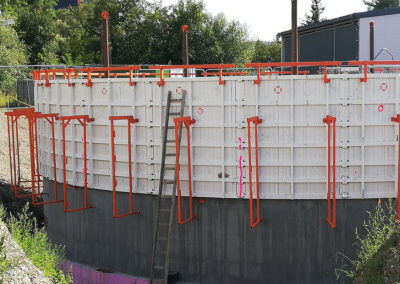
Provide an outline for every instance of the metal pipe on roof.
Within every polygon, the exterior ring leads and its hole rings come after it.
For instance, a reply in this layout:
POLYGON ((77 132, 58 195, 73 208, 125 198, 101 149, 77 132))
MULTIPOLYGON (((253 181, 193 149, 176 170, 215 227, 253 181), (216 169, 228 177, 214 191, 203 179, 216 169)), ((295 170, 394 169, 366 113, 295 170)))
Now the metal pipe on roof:
POLYGON ((374 21, 370 21, 370 59, 371 61, 375 59, 374 50, 374 33, 375 23, 374 21))
MULTIPOLYGON (((106 10, 101 13, 102 21, 102 51, 103 63, 104 67, 108 67, 110 66, 109 59, 109 35, 108 22, 109 14, 106 10)), ((109 73, 107 70, 105 73, 105 77, 107 78, 109 77, 109 73)))
MULTIPOLYGON (((183 36, 183 40, 182 44, 183 50, 182 54, 183 58, 183 65, 189 65, 189 57, 188 50, 189 46, 188 39, 188 31, 189 27, 187 25, 183 25, 182 28, 183 36)), ((186 69, 183 70, 184 76, 185 77, 187 77, 188 73, 188 70, 186 69)))
MULTIPOLYGON (((298 62, 298 35, 297 16, 297 0, 292 0, 292 27, 291 46, 291 61, 294 62, 298 62)), ((292 70, 292 74, 297 75, 297 67, 293 65, 292 70)))

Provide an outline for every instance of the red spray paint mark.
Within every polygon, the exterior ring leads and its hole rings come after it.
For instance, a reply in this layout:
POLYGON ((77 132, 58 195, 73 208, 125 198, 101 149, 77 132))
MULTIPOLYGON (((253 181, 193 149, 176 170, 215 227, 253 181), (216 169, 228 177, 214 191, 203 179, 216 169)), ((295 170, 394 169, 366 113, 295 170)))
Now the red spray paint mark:
POLYGON ((383 112, 384 110, 384 106, 383 105, 379 105, 378 110, 379 112, 383 112))
POLYGON ((197 112, 200 116, 201 115, 204 113, 204 109, 201 107, 200 106, 197 110, 197 112))
POLYGON ((102 88, 102 91, 101 91, 103 95, 106 95, 107 93, 107 89, 106 88, 102 88))
POLYGON ((383 91, 386 91, 388 88, 387 82, 386 84, 385 82, 380 85, 380 89, 383 91))
POLYGON ((180 95, 181 94, 183 93, 183 88, 182 87, 178 87, 176 90, 176 93, 180 95))
POLYGON ((73 106, 73 113, 76 113, 76 108, 77 107, 73 106))
POLYGON ((282 87, 278 86, 277 85, 274 89, 274 91, 277 95, 281 94, 282 90, 283 90, 282 87))

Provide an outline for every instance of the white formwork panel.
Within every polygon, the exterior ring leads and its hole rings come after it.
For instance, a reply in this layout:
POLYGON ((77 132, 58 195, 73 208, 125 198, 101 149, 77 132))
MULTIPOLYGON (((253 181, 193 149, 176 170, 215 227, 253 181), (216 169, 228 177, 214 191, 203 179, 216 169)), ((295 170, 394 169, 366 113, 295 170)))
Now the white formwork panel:
MULTIPOLYGON (((320 76, 283 76, 263 78, 259 85, 254 84, 254 77, 227 78, 224 85, 218 85, 218 78, 183 78, 165 79, 165 86, 158 86, 156 79, 136 79, 135 85, 131 87, 125 79, 93 79, 93 88, 85 87, 85 80, 73 80, 75 87, 68 87, 66 79, 51 81, 51 87, 35 87, 36 108, 43 113, 56 112, 62 115, 74 115, 87 114, 94 118, 88 136, 88 176, 89 186, 96 189, 112 190, 111 175, 110 116, 132 115, 140 121, 132 125, 132 140, 134 192, 157 194, 161 157, 161 145, 167 95, 170 90, 174 98, 178 98, 182 90, 186 91, 185 115, 197 120, 190 129, 193 195, 201 197, 238 198, 242 173, 243 197, 248 198, 248 173, 249 167, 247 118, 258 115, 263 121, 258 128, 260 197, 266 199, 325 199, 327 190, 327 127, 321 120, 328 114, 337 117, 336 162, 337 198, 362 198, 393 197, 397 183, 397 152, 398 126, 389 119, 398 113, 398 78, 394 75, 370 74, 366 83, 360 83, 360 75, 332 75, 330 84, 325 84, 320 76)), ((70 185, 83 186, 82 129, 78 122, 72 121, 66 130, 67 180, 70 185)), ((129 188, 128 169, 127 121, 115 121, 115 141, 117 190, 127 192, 129 188)), ((42 123, 39 125, 40 153, 40 171, 45 176, 53 180, 51 140, 51 128, 42 123)), ((188 188, 186 131, 184 127, 180 156, 182 193, 186 196, 188 188)), ((62 181, 61 125, 56 121, 57 180, 62 181)), ((251 130, 253 180, 255 189, 254 125, 251 130)), ((175 164, 175 157, 167 157, 167 164, 175 164)), ((167 151, 174 151, 174 145, 170 145, 167 151)), ((174 131, 170 131, 169 139, 173 139, 174 131)))

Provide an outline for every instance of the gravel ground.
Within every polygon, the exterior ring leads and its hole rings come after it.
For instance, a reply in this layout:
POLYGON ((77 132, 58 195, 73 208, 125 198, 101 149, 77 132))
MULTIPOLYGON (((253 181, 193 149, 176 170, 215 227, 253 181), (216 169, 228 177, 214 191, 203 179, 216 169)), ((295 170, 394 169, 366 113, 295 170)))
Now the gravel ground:
MULTIPOLYGON (((7 118, 4 113, 9 110, 0 109, 0 181, 9 184, 10 182, 10 169, 9 156, 8 137, 7 118)), ((30 167, 29 162, 30 158, 29 149, 29 143, 28 124, 26 120, 22 118, 18 120, 19 128, 18 126, 19 131, 18 133, 20 138, 19 149, 20 149, 21 177, 26 180, 30 180, 30 167)))

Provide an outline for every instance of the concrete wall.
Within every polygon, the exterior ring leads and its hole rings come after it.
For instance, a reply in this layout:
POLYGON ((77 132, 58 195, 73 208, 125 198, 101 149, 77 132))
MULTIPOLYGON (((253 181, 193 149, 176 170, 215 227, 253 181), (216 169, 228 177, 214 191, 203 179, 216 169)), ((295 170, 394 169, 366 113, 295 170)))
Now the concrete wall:
MULTIPOLYGON (((337 283, 334 272, 342 263, 338 251, 352 258, 355 254, 354 233, 356 226, 360 229, 363 221, 367 216, 366 212, 374 209, 377 203, 376 199, 360 200, 337 200, 337 229, 333 231, 325 221, 327 210, 326 200, 261 200, 261 209, 262 223, 252 230, 249 226, 248 200, 218 199, 206 198, 204 204, 200 204, 197 198, 194 203, 194 212, 199 216, 197 220, 175 228, 170 270, 180 272, 182 281, 200 283, 325 283, 337 283)), ((96 208, 79 212, 64 214, 62 203, 45 206, 45 214, 48 223, 47 230, 52 241, 66 245, 69 260, 94 267, 142 277, 149 277, 152 244, 153 216, 156 197, 151 195, 135 194, 134 206, 141 211, 140 215, 126 217, 121 219, 112 219, 112 191, 89 190, 89 204, 95 204, 96 208)), ((82 204, 83 192, 68 187, 68 199, 71 209, 82 204)), ((126 193, 118 193, 119 213, 126 212, 128 196, 126 193)), ((46 191, 51 191, 48 198, 52 198, 53 182, 46 179, 44 183, 46 191)), ((59 183, 59 194, 63 186, 59 183)))

